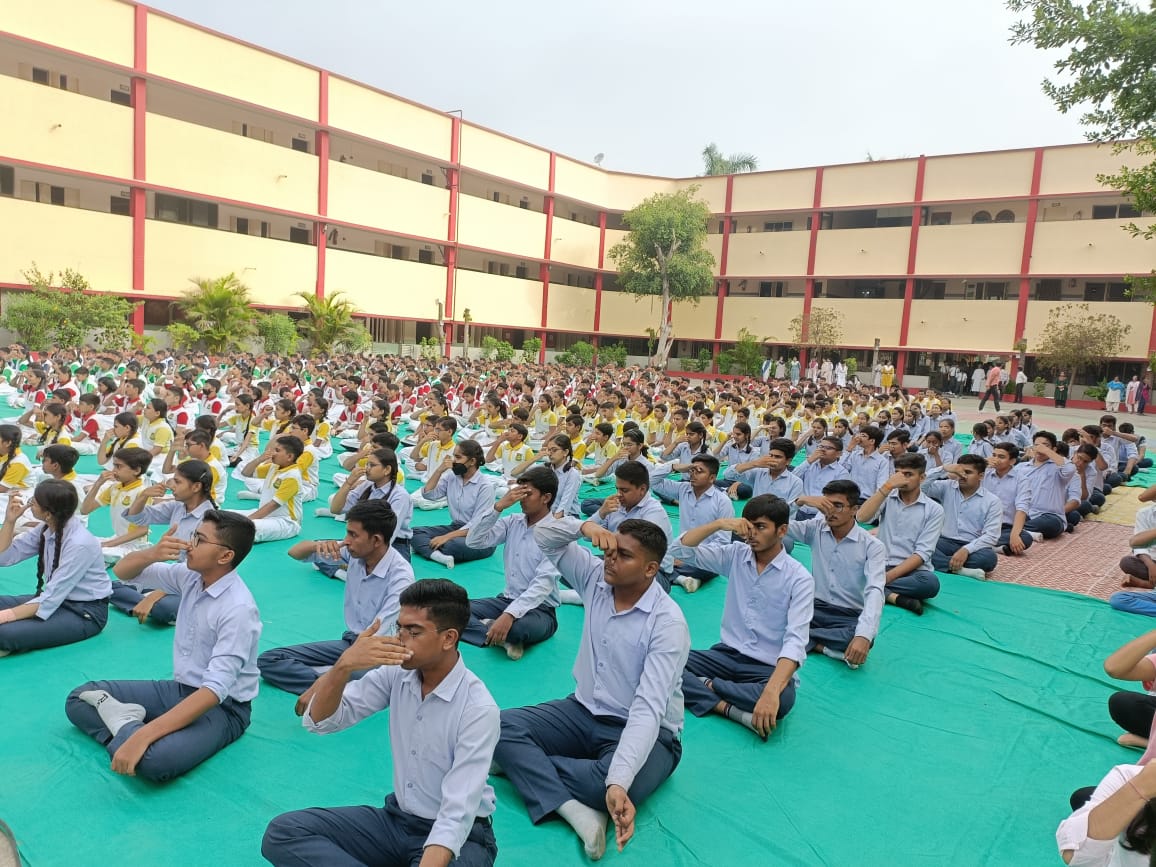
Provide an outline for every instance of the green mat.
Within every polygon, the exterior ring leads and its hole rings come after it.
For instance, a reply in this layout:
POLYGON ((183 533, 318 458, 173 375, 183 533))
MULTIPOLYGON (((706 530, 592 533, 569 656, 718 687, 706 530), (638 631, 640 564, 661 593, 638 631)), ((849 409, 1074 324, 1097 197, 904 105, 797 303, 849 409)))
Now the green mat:
MULTIPOLYGON (((796 707, 767 743, 724 719, 687 717, 683 761, 671 779, 640 809, 636 836, 623 854, 607 853, 606 862, 639 865, 797 864, 812 865, 1055 865, 1054 835, 1073 788, 1097 783, 1110 766, 1138 756, 1117 746, 1105 702, 1114 685, 1101 671, 1102 657, 1151 623, 1085 597, 945 575, 943 591, 921 619, 889 607, 869 663, 854 673, 839 661, 812 657, 804 668, 796 707)), ((4 733, 0 743, 0 816, 13 827, 31 867, 86 864, 161 865, 260 865, 259 842, 267 821, 282 811, 318 805, 380 804, 392 787, 388 730, 384 714, 336 736, 321 737, 305 732, 292 712, 294 696, 263 686, 247 735, 193 772, 165 787, 114 775, 105 751, 67 723, 62 707, 68 690, 89 679, 171 677, 171 629, 150 627, 113 611, 104 634, 77 645, 2 659, 4 733)), ((343 585, 285 557, 289 542, 260 545, 240 569, 260 605, 265 626, 260 648, 340 636, 343 585)), ((557 635, 513 664, 498 650, 463 647, 465 658, 504 708, 568 694, 583 610, 563 606, 557 635)), ((578 840, 559 820, 532 827, 516 792, 498 777, 495 828, 501 865, 586 865, 578 840)), ((726 585, 721 577, 690 597, 675 589, 698 648, 716 642, 726 585)), ((493 595, 504 585, 500 557, 449 572, 475 595, 493 595)), ((0 571, 0 593, 30 592, 34 585, 34 561, 0 571)), ((303 537, 338 536, 338 524, 308 517, 303 537)), ((447 576, 441 566, 415 561, 418 577, 447 576)), ((444 522, 444 512, 418 512, 416 524, 444 522)), ((96 533, 108 532, 106 517, 97 514, 91 524, 96 533)), ((323 481, 337 464, 332 459, 323 467, 323 481)))

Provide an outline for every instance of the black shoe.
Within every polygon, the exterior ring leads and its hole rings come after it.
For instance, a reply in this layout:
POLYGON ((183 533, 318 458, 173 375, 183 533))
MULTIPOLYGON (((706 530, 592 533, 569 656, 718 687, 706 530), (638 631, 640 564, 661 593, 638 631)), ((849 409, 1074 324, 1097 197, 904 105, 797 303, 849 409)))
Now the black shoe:
POLYGON ((921 600, 906 596, 898 593, 893 604, 897 607, 905 609, 918 616, 922 616, 924 612, 924 606, 921 600))

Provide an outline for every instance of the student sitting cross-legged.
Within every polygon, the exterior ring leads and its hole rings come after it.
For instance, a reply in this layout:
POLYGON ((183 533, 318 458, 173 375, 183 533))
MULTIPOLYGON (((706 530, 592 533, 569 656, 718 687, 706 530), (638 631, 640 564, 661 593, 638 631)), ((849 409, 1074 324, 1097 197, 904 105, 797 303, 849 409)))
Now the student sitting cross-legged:
POLYGON ((136 579, 181 597, 174 636, 172 681, 91 681, 70 692, 65 710, 72 723, 105 747, 112 758, 112 771, 162 782, 181 776, 240 737, 250 724, 250 702, 258 692, 257 647, 262 623, 252 596, 236 570, 254 545, 255 529, 249 518, 228 511, 208 510, 189 543, 177 539, 171 530, 154 547, 128 554, 113 567, 114 575, 127 582, 136 579), (183 563, 167 563, 183 554, 187 557, 183 563))
POLYGON ((559 603, 556 567, 544 555, 534 539, 534 527, 554 511, 554 499, 558 490, 558 477, 551 468, 539 466, 530 469, 518 478, 514 486, 471 526, 465 543, 472 547, 495 547, 502 543, 506 583, 503 593, 496 597, 472 599, 470 624, 462 635, 463 641, 476 646, 495 646, 504 649, 511 660, 520 659, 526 647, 549 639, 557 630, 556 608, 559 603), (512 507, 516 502, 521 505, 521 514, 501 516, 502 512, 512 507))
POLYGON ((455 446, 452 456, 446 458, 435 470, 422 489, 428 499, 446 499, 451 521, 450 525, 424 526, 414 528, 412 540, 413 551, 420 556, 452 569, 456 563, 482 559, 490 556, 496 551, 494 547, 475 548, 468 545, 465 540, 470 528, 494 506, 493 483, 479 472, 485 462, 482 447, 473 440, 464 440, 455 446))
POLYGON ((481 680, 466 667, 457 647, 470 615, 466 589, 443 579, 426 579, 410 585, 401 593, 396 637, 379 635, 380 622, 371 623, 314 687, 302 721, 307 730, 320 734, 339 732, 387 708, 394 789, 382 806, 318 807, 281 814, 269 823, 260 846, 263 857, 277 867, 308 865, 373 865, 396 867, 460 865, 464 867, 491 867, 498 853, 490 818, 495 808, 495 795, 487 780, 499 734, 499 709, 481 680), (369 670, 364 677, 354 681, 354 673, 369 670))
POLYGON ((567 698, 501 712, 501 737, 493 758, 521 795, 535 825, 555 813, 575 829, 589 857, 598 860, 605 852, 608 815, 613 818, 620 850, 635 831, 635 807, 655 791, 680 763, 683 721, 682 674, 689 649, 689 630, 680 608, 655 580, 667 548, 666 532, 647 520, 627 519, 612 532, 592 521, 547 518, 535 525, 534 538, 565 579, 582 594, 586 611, 575 669, 576 690, 567 698), (606 554, 601 560, 576 542, 584 536, 606 554))
POLYGON ((982 580, 998 565, 995 547, 1001 537, 1003 508, 1000 498, 982 486, 988 458, 970 452, 961 456, 958 463, 943 466, 946 478, 927 479, 922 484, 922 490, 943 507, 944 518, 942 533, 932 554, 932 564, 937 571, 955 573, 982 580))
POLYGON ((796 672, 805 660, 813 611, 814 581, 809 572, 783 549, 782 541, 787 532, 790 514, 787 502, 773 495, 758 495, 746 503, 741 518, 721 518, 681 534, 674 548, 675 556, 691 564, 727 576, 727 591, 721 626, 721 641, 708 650, 692 650, 681 681, 688 708, 697 716, 718 713, 753 730, 765 739, 795 704, 796 672), (718 532, 737 533, 744 541, 716 544, 707 541, 718 532))
POLYGON ((281 689, 304 697, 298 707, 301 711, 308 703, 308 692, 323 670, 327 670, 370 624, 376 620, 382 625, 379 634, 395 634, 399 595, 415 580, 412 567, 390 543, 396 528, 397 516, 384 500, 371 500, 354 505, 348 512, 344 540, 298 542, 288 552, 292 558, 314 562, 325 560, 344 564, 345 573, 344 610, 346 630, 340 639, 277 648, 263 652, 258 658, 258 665, 263 679, 281 689))
POLYGON ((304 452, 304 443, 298 436, 282 435, 272 440, 264 455, 249 462, 242 470, 246 477, 256 476, 261 482, 259 494, 260 504, 257 509, 239 513, 253 520, 257 533, 256 542, 278 541, 298 536, 301 528, 304 481, 297 462, 304 452))

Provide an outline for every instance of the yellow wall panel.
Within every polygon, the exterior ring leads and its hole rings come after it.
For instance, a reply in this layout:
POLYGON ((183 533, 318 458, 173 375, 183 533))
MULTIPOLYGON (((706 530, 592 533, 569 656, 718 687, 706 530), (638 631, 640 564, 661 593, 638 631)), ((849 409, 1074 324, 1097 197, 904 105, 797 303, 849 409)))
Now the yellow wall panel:
POLYGON ((329 76, 329 120, 331 125, 369 138, 445 161, 449 160, 452 122, 448 115, 420 107, 335 76, 329 76))
POLYGON ((815 269, 816 274, 830 276, 880 276, 905 274, 909 247, 910 229, 906 227, 881 228, 832 230, 819 231, 818 236, 815 269))
POLYGON ((444 300, 446 276, 444 267, 332 249, 326 250, 326 292, 331 293, 339 290, 364 312, 393 318, 433 320, 437 318, 437 301, 444 300))
POLYGON ((595 290, 551 283, 549 287, 547 310, 547 328, 588 333, 592 332, 596 294, 595 290))
POLYGON ((649 197, 657 193, 670 193, 680 188, 679 182, 670 179, 613 173, 607 173, 607 193, 606 208, 612 211, 628 211, 649 197))
POLYGON ((603 292, 600 313, 600 332, 614 335, 645 336, 647 327, 657 329, 660 324, 658 298, 648 297, 641 298, 624 292, 603 292))
POLYGON ((5 107, 2 138, 4 156, 123 178, 132 177, 132 111, 125 107, 7 76, 0 76, 0 104, 5 107))
POLYGON ((686 179, 675 181, 675 190, 680 190, 695 186, 699 188, 695 194, 696 199, 706 202, 713 214, 725 212, 726 188, 726 176, 721 176, 686 179))
POLYGON ((498 178, 543 189, 549 188, 549 155, 548 151, 528 145, 469 124, 462 124, 459 158, 463 166, 473 168, 498 178))
POLYGON ((729 236, 727 275, 760 276, 792 276, 805 274, 808 254, 810 233, 805 231, 786 232, 740 233, 729 236))
POLYGON ((147 118, 147 178, 150 182, 187 191, 303 213, 316 213, 318 177, 317 157, 287 148, 150 113, 147 118))
POLYGON ((1148 274, 1156 265, 1156 247, 1153 243, 1132 237, 1122 227, 1132 221, 1100 220, 1082 220, 1037 223, 1030 270, 1034 274, 1080 275, 1123 274, 1148 274))
POLYGON ((313 69, 153 13, 148 16, 148 69, 150 73, 300 117, 316 120, 319 104, 319 73, 313 69))
POLYGON ((459 319, 464 309, 469 308, 474 321, 482 325, 502 325, 514 328, 541 329, 542 297, 542 284, 535 281, 504 277, 478 272, 458 270, 456 276, 454 315, 459 319))
POLYGON ((447 237, 448 222, 449 192, 443 188, 427 185, 343 163, 329 161, 328 215, 334 219, 397 231, 402 233, 441 240, 447 237))
MULTIPOLYGON (((713 340, 714 336, 717 311, 717 296, 713 295, 701 297, 697 304, 687 301, 674 303, 672 313, 672 325, 675 339, 713 340)), ((643 334, 647 326, 643 325, 643 334)))
MULTIPOLYGON (((605 235, 605 259, 603 268, 613 270, 617 268, 616 264, 610 256, 611 249, 617 244, 626 239, 629 233, 623 230, 607 229, 605 235)), ((722 236, 708 236, 708 244, 712 243, 711 238, 719 238, 722 236)), ((718 260, 718 252, 716 251, 716 263, 718 260)))
POLYGON ((746 328, 758 338, 767 339, 773 343, 788 343, 791 338, 790 321, 802 313, 803 298, 771 298, 730 296, 725 300, 722 333, 722 341, 737 341, 740 329, 746 328))
POLYGON ((0 282, 26 283, 21 272, 36 263, 41 270, 59 273, 67 267, 81 272, 97 291, 128 293, 131 289, 132 234, 131 219, 127 217, 0 197, 0 225, 4 226, 4 243, 0 245, 0 282))
POLYGON ((146 224, 146 246, 145 279, 146 291, 152 294, 176 296, 190 288, 190 279, 222 276, 232 272, 251 289, 254 301, 259 304, 279 306, 299 306, 300 301, 292 296, 296 291, 314 291, 316 279, 316 248, 312 246, 178 224, 149 220, 146 224))
POLYGON ((963 199, 989 199, 1013 196, 1027 196, 1030 192, 1034 152, 1027 150, 928 158, 926 165, 923 195, 924 201, 945 201, 963 199))
MULTIPOLYGON (((1148 343, 1152 320, 1152 311, 1150 305, 1134 302, 1089 302, 1089 315, 1107 314, 1117 317, 1125 324, 1131 326, 1131 331, 1126 338, 1126 347, 1121 353, 1121 357, 1147 358, 1148 343)), ((1024 336, 1028 344, 1027 349, 1029 353, 1035 351, 1052 309, 1063 306, 1065 302, 1053 302, 1029 301, 1024 336)))
POLYGON ((1019 274, 1025 229, 1025 223, 990 223, 941 226, 924 226, 919 229, 916 264, 916 273, 923 275, 943 275, 950 276, 1019 274))
POLYGON ((822 203, 823 207, 874 206, 897 202, 908 202, 914 199, 917 160, 906 160, 873 162, 825 168, 822 185, 822 203))
POLYGON ((556 215, 553 224, 551 258, 556 261, 564 262, 586 268, 597 268, 600 233, 598 227, 569 220, 558 219, 556 215))
MULTIPOLYGON (((821 308, 836 310, 842 314, 843 343, 850 346, 871 346, 877 337, 885 347, 898 345, 903 303, 901 299, 837 299, 821 298, 813 300, 812 311, 821 308)), ((789 339, 791 333, 787 328, 784 338, 789 339)))
POLYGON ((1105 189, 1096 178, 1097 174, 1116 174, 1122 166, 1137 168, 1149 161, 1129 151, 1114 154, 1112 145, 1100 145, 1088 143, 1074 146, 1051 148, 1045 150, 1041 176, 1041 196, 1053 193, 1072 193, 1101 192, 1105 189))
POLYGON ((1013 341, 1018 301, 938 299, 934 300, 913 300, 907 345, 912 347, 945 350, 973 350, 1011 354, 1013 341))
POLYGON ((736 212, 764 211, 771 212, 782 210, 809 209, 813 205, 815 169, 798 170, 736 175, 732 198, 732 210, 736 212))
POLYGON ((555 191, 558 195, 604 208, 607 200, 607 173, 602 169, 559 156, 556 160, 555 169, 555 191))
POLYGON ((4 3, 0 17, 0 29, 44 43, 130 67, 134 61, 134 13, 132 5, 111 0, 37 0, 30 2, 12 1, 4 3))
POLYGON ((457 239, 462 244, 501 252, 516 256, 542 258, 544 252, 545 230, 545 215, 538 212, 493 202, 469 195, 461 195, 459 199, 457 239))

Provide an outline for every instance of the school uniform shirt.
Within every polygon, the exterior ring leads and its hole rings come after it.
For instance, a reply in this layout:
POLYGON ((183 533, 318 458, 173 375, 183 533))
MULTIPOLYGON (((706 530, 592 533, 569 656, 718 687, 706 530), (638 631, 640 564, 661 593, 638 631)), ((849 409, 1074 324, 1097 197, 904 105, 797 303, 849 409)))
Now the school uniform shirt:
MULTIPOLYGON (((1134 536, 1156 529, 1156 505, 1148 505, 1137 512, 1134 524, 1134 536)), ((1156 551, 1156 541, 1147 547, 1133 548, 1132 553, 1137 556, 1142 555, 1153 556, 1156 551)))
POLYGON ((849 478, 857 484, 862 498, 868 498, 879 489, 889 477, 892 471, 891 465, 884 454, 877 450, 868 455, 864 453, 860 448, 846 455, 842 460, 843 465, 847 468, 849 478))
POLYGON ((410 496, 400 481, 384 487, 375 486, 371 481, 363 480, 347 495, 343 514, 347 514, 352 507, 362 501, 384 500, 391 507, 397 518, 394 536, 389 540, 390 544, 396 539, 408 540, 412 538, 413 531, 411 526, 413 506, 410 496))
MULTIPOLYGON (((350 556, 344 545, 341 550, 346 572, 343 608, 346 630, 358 633, 363 632, 376 620, 381 621, 377 635, 396 635, 400 607, 400 596, 403 590, 415 581, 415 577, 411 564, 395 549, 390 546, 372 570, 368 570, 363 559, 350 556)), ((311 562, 324 562, 315 554, 310 558, 311 562)))
POLYGON ((491 508, 470 529, 465 542, 471 548, 495 547, 503 543, 503 559, 506 581, 502 596, 511 603, 504 610, 517 620, 543 604, 555 609, 561 603, 557 585, 557 568, 544 554, 535 540, 532 526, 528 525, 524 514, 514 514, 502 517, 495 508, 491 508))
MULTIPOLYGON (((456 444, 452 439, 449 443, 443 446, 439 441, 433 440, 422 445, 418 452, 418 460, 426 465, 426 469, 422 475, 427 480, 448 455, 452 457, 456 444)), ((526 459, 532 456, 532 451, 525 445, 526 459)), ((498 448, 498 455, 502 455, 502 447, 498 448)), ((510 443, 503 443, 504 447, 510 443)))
POLYGON ((557 414, 553 411, 543 411, 535 409, 530 416, 530 427, 532 434, 538 437, 543 437, 547 432, 558 424, 558 419, 557 414))
POLYGON ((756 467, 742 474, 742 481, 752 487, 752 497, 764 494, 772 494, 779 497, 787 502, 790 508, 790 513, 793 518, 797 510, 796 500, 804 492, 804 485, 802 480, 788 468, 783 470, 776 478, 772 476, 769 469, 762 467, 756 467))
MULTIPOLYGON (((212 504, 206 500, 190 511, 185 504, 175 500, 167 500, 149 505, 131 518, 137 526, 166 525, 174 530, 173 536, 182 541, 191 541, 193 535, 203 519, 205 512, 213 508, 212 504)), ((182 551, 178 560, 184 562, 188 552, 182 551)))
POLYGON ((577 467, 562 469, 550 466, 558 480, 558 491, 555 499, 551 504, 550 511, 555 514, 560 512, 569 514, 576 503, 578 494, 582 481, 582 475, 577 467))
POLYGON ((51 445, 55 444, 66 445, 71 444, 70 427, 66 424, 60 429, 50 429, 44 422, 36 421, 34 426, 39 435, 39 443, 45 445, 51 445))
POLYGON ((101 440, 101 430, 97 418, 97 414, 94 412, 79 418, 77 422, 76 433, 72 438, 73 443, 79 440, 86 441, 91 441, 98 444, 101 440))
POLYGON ((181 404, 171 409, 169 413, 169 419, 172 425, 177 428, 191 428, 196 416, 192 409, 185 405, 181 404))
POLYGON ((1001 478, 993 467, 985 471, 982 487, 997 497, 1001 504, 1001 523, 1011 525, 1017 511, 1023 511, 1026 515, 1029 511, 1031 503, 1031 493, 1024 477, 1013 469, 1001 478))
POLYGON ((813 462, 804 463, 794 468, 793 471, 803 483, 803 494, 811 496, 821 496, 823 488, 830 482, 848 478, 849 474, 848 470, 838 459, 826 465, 817 460, 813 462))
POLYGON ((843 539, 837 541, 823 515, 806 520, 789 522, 787 537, 807 545, 811 551, 811 572, 814 578, 815 598, 834 606, 860 612, 854 635, 873 642, 878 632, 885 595, 886 550, 877 538, 855 523, 843 539))
POLYGON ((690 651, 689 629, 681 609, 655 580, 630 609, 616 611, 613 588, 604 581, 604 562, 575 541, 582 536, 580 518, 545 519, 534 526, 534 539, 562 576, 582 595, 585 608, 580 646, 572 672, 576 683, 574 698, 592 714, 626 721, 604 783, 629 789, 657 741, 660 727, 680 739, 684 723, 684 703, 680 680, 690 651))
POLYGON ((939 455, 943 465, 958 463, 962 453, 962 444, 953 438, 943 440, 943 442, 939 450, 939 455))
MULTIPOLYGON (((119 536, 146 525, 138 522, 135 516, 130 517, 125 514, 143 488, 143 480, 139 478, 126 485, 116 482, 103 486, 97 497, 97 501, 100 505, 109 507, 109 512, 114 536, 119 536)), ((147 538, 138 541, 147 541, 147 538)))
POLYGON ((1149 856, 1124 847, 1124 834, 1106 840, 1096 839, 1091 836, 1089 830, 1089 814, 1097 807, 1118 791, 1127 787, 1144 768, 1142 764, 1122 764, 1112 768, 1096 787, 1088 801, 1060 823, 1056 832, 1058 852, 1073 851, 1071 865, 1097 865, 1101 867, 1146 867, 1150 863, 1149 856))
POLYGON ((295 464, 301 472, 304 483, 316 492, 319 482, 319 470, 320 460, 318 449, 311 444, 307 444, 295 464))
POLYGON ((746 462, 752 460, 760 455, 760 453, 753 444, 743 447, 738 447, 733 441, 729 441, 722 446, 717 456, 720 462, 730 466, 746 462))
POLYGON ((279 505, 267 518, 284 518, 301 525, 304 482, 300 470, 295 463, 283 468, 278 468, 270 462, 264 462, 256 468, 255 475, 263 481, 260 491, 260 508, 271 502, 275 502, 279 505))
MULTIPOLYGON (((227 494, 228 474, 223 463, 211 454, 209 460, 204 462, 210 467, 212 479, 211 484, 212 498, 218 505, 223 503, 227 494)), ((183 464, 192 458, 187 458, 179 462, 183 464)))
POLYGON ((978 455, 986 460, 992 456, 993 446, 991 440, 974 438, 968 446, 967 453, 973 455, 978 455))
POLYGON ((90 533, 76 515, 65 524, 59 562, 55 560, 56 532, 46 525, 17 535, 9 547, 0 554, 0 567, 10 566, 39 555, 42 536, 44 553, 44 586, 41 593, 28 601, 39 605, 35 617, 42 621, 48 620, 64 602, 100 601, 111 597, 111 582, 107 573, 100 541, 90 533))
POLYGON ((492 481, 476 471, 469 480, 447 471, 442 474, 433 491, 425 495, 430 500, 446 499, 452 524, 472 527, 487 510, 491 509, 495 498, 492 481))
POLYGON ((584 439, 580 438, 571 440, 571 449, 573 461, 580 463, 586 456, 587 446, 584 439))
POLYGON ((206 588, 201 575, 181 563, 149 565, 141 573, 135 581, 181 598, 177 613, 173 644, 173 678, 179 683, 196 689, 205 688, 212 691, 221 703, 230 698, 239 702, 250 702, 258 693, 259 674, 256 661, 262 624, 254 598, 237 572, 231 571, 206 588))
POLYGON ((603 446, 595 443, 587 450, 586 457, 591 459, 594 466, 600 466, 607 461, 612 459, 618 454, 619 446, 612 440, 608 440, 603 446))
POLYGON ((394 795, 402 811, 434 823, 424 845, 440 845, 450 850, 456 858, 471 831, 476 818, 491 816, 495 808, 495 793, 486 780, 500 734, 500 711, 482 681, 467 669, 460 655, 452 671, 423 699, 421 672, 383 665, 345 686, 338 709, 328 718, 315 722, 307 708, 302 720, 304 728, 321 735, 341 731, 389 707, 389 739, 392 756, 394 795))
POLYGON ((774 667, 780 658, 792 659, 801 667, 806 659, 810 623, 813 617, 814 579, 806 568, 782 549, 763 570, 759 572, 750 545, 744 542, 732 542, 722 545, 686 546, 681 535, 673 547, 676 556, 690 565, 728 577, 720 635, 722 643, 744 655, 774 667))
POLYGON ((2 470, 1 484, 10 489, 19 490, 28 490, 29 482, 33 469, 30 459, 22 452, 18 450, 11 457, 0 460, 0 470, 2 470))
MULTIPOLYGON (((655 491, 678 502, 680 531, 684 532, 710 523, 721 518, 734 518, 734 504, 723 490, 712 485, 700 496, 696 495, 690 482, 683 482, 671 480, 662 480, 651 486, 655 491)), ((719 531, 709 536, 705 543, 724 544, 730 540, 730 533, 726 531, 719 531)))
POLYGON ((1075 466, 1070 460, 1060 466, 1050 460, 1041 463, 1021 464, 1015 472, 1022 477, 1030 492, 1031 501, 1029 519, 1049 514, 1065 519, 1066 514, 1065 509, 1067 486, 1075 471, 1075 466))
POLYGON ((160 454, 165 454, 169 449, 174 437, 173 430, 164 419, 158 419, 154 421, 142 423, 138 431, 142 449, 150 450, 158 445, 161 449, 160 454))
POLYGON ((918 554, 923 562, 918 568, 929 568, 932 554, 942 530, 944 519, 944 511, 941 505, 921 491, 915 501, 909 505, 901 501, 899 490, 892 490, 884 500, 878 513, 879 527, 877 537, 883 544, 887 553, 887 568, 895 566, 914 554, 918 554))
POLYGON ((999 498, 981 486, 970 496, 964 496, 957 481, 950 479, 929 479, 923 483, 922 490, 943 506, 944 516, 941 536, 954 541, 965 542, 963 547, 970 553, 995 547, 1002 529, 1003 506, 999 498))
MULTIPOLYGON (((616 532, 621 523, 628 519, 638 519, 650 521, 662 530, 669 544, 674 538, 672 526, 668 515, 661 502, 647 494, 632 508, 628 510, 622 507, 604 517, 596 513, 589 518, 612 532, 616 532)), ((660 570, 669 574, 673 569, 673 555, 668 551, 661 561, 660 570)))

